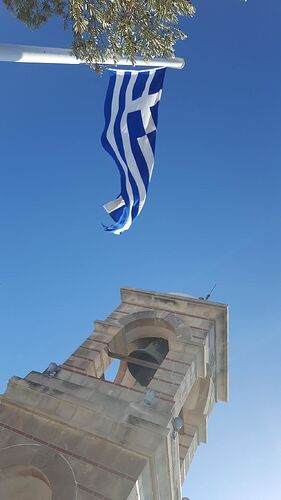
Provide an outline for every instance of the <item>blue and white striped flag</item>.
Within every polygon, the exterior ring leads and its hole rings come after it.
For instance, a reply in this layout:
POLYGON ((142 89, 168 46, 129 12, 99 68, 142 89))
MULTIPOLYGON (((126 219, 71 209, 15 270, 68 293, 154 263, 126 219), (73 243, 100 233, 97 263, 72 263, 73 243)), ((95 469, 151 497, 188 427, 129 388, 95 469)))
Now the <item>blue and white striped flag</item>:
POLYGON ((121 180, 121 194, 115 200, 103 206, 113 219, 114 223, 104 229, 117 234, 129 229, 133 221, 143 208, 154 164, 155 144, 159 102, 161 97, 165 68, 140 71, 112 70, 105 102, 105 127, 102 137, 102 143, 107 152, 113 157, 119 169, 121 180))

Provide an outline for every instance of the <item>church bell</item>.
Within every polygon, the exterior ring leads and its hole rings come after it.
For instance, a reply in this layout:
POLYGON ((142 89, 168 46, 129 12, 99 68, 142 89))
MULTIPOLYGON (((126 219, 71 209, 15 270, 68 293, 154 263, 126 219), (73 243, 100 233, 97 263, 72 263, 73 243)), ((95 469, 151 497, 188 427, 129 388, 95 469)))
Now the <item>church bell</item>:
MULTIPOLYGON (((168 342, 163 339, 159 338, 151 341, 146 347, 135 350, 129 354, 129 357, 145 362, 157 364, 159 367, 168 352, 168 342)), ((147 386, 152 379, 157 369, 158 368, 154 368, 133 363, 133 361, 128 363, 128 368, 133 377, 143 386, 147 386)))

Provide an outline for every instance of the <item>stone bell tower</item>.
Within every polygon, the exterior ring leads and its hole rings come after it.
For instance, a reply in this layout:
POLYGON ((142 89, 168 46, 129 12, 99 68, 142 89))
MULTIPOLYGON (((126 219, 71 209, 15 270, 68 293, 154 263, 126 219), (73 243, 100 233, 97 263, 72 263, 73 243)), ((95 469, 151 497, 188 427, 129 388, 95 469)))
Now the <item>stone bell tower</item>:
POLYGON ((227 349, 227 306, 174 294, 167 294, 124 288, 121 291, 121 303, 105 321, 96 321, 94 331, 72 355, 61 365, 43 373, 32 372, 23 379, 13 377, 0 401, 0 499, 7 500, 182 500, 181 487, 198 444, 207 440, 208 416, 217 400, 226 401, 228 388, 227 349), (104 372, 114 357, 120 359, 120 367, 114 382, 105 381, 104 372))

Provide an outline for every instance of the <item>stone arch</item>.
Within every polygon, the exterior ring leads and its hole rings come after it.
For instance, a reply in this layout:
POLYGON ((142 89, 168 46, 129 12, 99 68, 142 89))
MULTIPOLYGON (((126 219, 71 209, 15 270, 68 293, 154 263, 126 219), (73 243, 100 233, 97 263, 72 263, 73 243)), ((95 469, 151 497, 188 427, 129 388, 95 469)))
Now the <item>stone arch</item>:
POLYGON ((198 442, 207 442, 207 437, 208 417, 216 401, 215 396, 215 388, 212 373, 208 364, 207 366, 207 373, 205 378, 198 377, 191 388, 189 395, 182 409, 181 414, 184 421, 184 431, 188 434, 192 433, 189 428, 196 429, 198 438, 198 442))
MULTIPOLYGON (((128 355, 135 350, 140 339, 153 338, 162 338, 168 341, 168 345, 171 338, 176 338, 182 335, 180 330, 185 326, 183 320, 177 316, 173 314, 161 311, 143 310, 125 316, 119 320, 122 326, 109 344, 109 349, 115 352, 128 355)), ((131 387, 135 385, 135 381, 128 371, 126 361, 121 361, 119 369, 115 379, 115 383, 122 384, 131 387)))
POLYGON ((199 377, 195 382, 192 387, 187 400, 183 408, 184 413, 191 412, 204 416, 208 416, 210 414, 213 405, 215 401, 215 395, 214 386, 211 369, 207 364, 207 373, 205 378, 199 377))
POLYGON ((0 498, 8 500, 28 500, 33 499, 48 500, 52 500, 52 491, 47 477, 38 469, 32 466, 20 465, 11 465, 0 470, 0 498))
POLYGON ((73 471, 70 465, 64 456, 46 446, 33 444, 19 444, 0 449, 0 498, 4 498, 8 500, 29 500, 35 498, 40 498, 40 500, 77 500, 77 490, 76 483, 73 471), (22 492, 22 497, 13 496, 15 491, 20 491, 20 487, 22 492), (25 491, 30 493, 30 496, 24 496, 25 491), (13 490, 13 484, 18 488, 13 490), (11 496, 7 496, 7 490, 11 496))
POLYGON ((184 423, 183 429, 179 435, 179 447, 181 470, 182 479, 186 474, 195 452, 198 445, 203 442, 207 443, 208 423, 208 417, 215 403, 215 389, 213 375, 209 366, 207 364, 206 377, 197 377, 193 384, 186 400, 182 408, 180 415, 183 419, 184 423))

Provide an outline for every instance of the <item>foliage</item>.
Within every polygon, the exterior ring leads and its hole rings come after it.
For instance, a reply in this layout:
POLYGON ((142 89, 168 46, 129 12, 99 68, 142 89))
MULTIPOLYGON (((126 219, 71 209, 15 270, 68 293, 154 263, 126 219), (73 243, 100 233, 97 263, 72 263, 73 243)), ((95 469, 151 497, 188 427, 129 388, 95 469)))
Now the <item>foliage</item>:
POLYGON ((73 49, 76 56, 94 65, 98 61, 103 61, 110 56, 116 61, 121 57, 127 56, 133 63, 139 54, 147 60, 158 56, 167 57, 172 56, 175 42, 179 39, 185 39, 185 34, 177 27, 179 16, 193 16, 195 10, 190 0, 53 0, 4 0, 4 2, 17 18, 31 28, 37 28, 46 22, 52 15, 61 16, 64 20, 66 26, 71 26, 73 33, 73 49))

